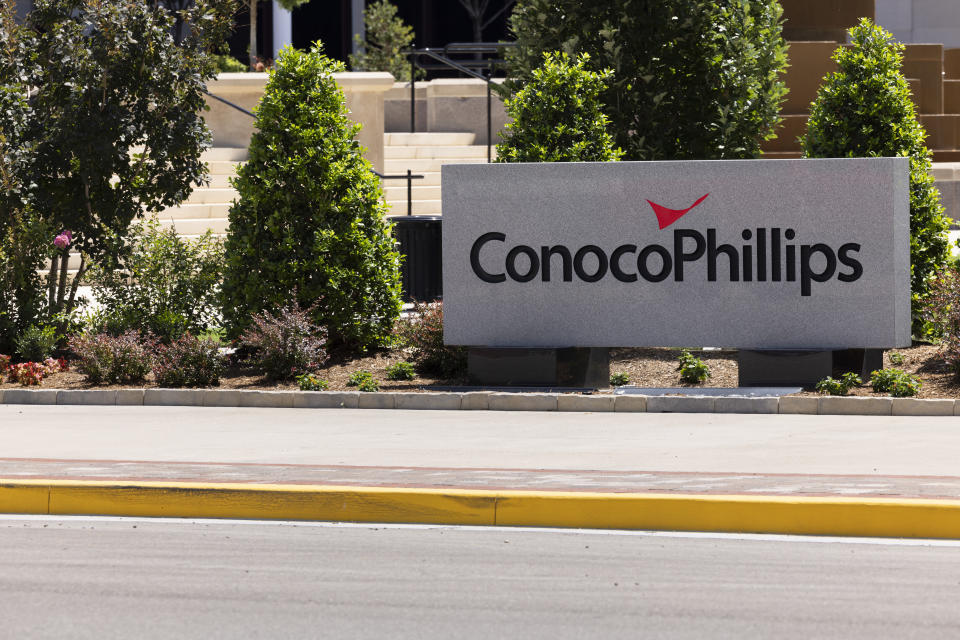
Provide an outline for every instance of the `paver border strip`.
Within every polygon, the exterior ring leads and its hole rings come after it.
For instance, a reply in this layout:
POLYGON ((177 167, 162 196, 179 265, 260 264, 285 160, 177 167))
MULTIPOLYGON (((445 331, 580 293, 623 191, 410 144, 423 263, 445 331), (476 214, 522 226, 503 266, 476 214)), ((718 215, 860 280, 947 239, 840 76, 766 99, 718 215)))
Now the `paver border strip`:
POLYGON ((0 390, 0 404, 55 405, 117 405, 288 408, 359 408, 364 409, 534 411, 718 413, 735 413, 906 416, 960 416, 960 400, 941 399, 894 398, 879 396, 819 396, 745 397, 616 395, 472 391, 468 392, 389 392, 325 391, 321 392, 220 389, 129 389, 109 390, 97 389, 81 390, 10 388, 0 390))
POLYGON ((960 539, 960 500, 826 498, 734 495, 587 493, 583 492, 461 490, 308 485, 256 485, 205 483, 28 480, 0 480, 0 512, 14 514, 259 519, 463 525, 517 526, 850 536, 960 539))

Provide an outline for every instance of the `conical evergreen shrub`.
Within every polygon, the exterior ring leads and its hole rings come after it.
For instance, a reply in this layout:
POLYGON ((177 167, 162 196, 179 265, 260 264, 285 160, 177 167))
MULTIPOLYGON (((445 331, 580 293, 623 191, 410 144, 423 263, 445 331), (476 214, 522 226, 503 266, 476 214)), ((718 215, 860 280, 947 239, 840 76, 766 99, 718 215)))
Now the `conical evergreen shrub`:
POLYGON ((503 141, 497 145, 497 158, 499 162, 557 162, 616 161, 624 152, 615 146, 613 137, 609 130, 609 118, 605 115, 600 96, 612 79, 613 73, 609 69, 597 72, 585 68, 590 59, 588 54, 580 54, 574 61, 564 52, 544 53, 543 65, 533 71, 532 79, 520 91, 505 100, 505 108, 512 121, 506 125, 506 133, 501 135, 503 141))
POLYGON ((931 155, 925 145, 925 131, 917 119, 908 84, 901 70, 904 45, 892 41, 892 35, 865 18, 850 31, 851 46, 838 48, 833 57, 840 69, 826 76, 812 105, 807 130, 801 140, 805 157, 883 157, 906 156, 910 157, 910 175, 911 283, 915 333, 922 332, 919 314, 935 272, 944 266, 949 256, 947 235, 950 219, 946 217, 931 175, 931 155))
POLYGON ((294 299, 303 308, 314 306, 313 321, 327 329, 330 343, 360 349, 386 344, 401 308, 399 270, 400 258, 392 238, 380 184, 355 137, 361 127, 349 119, 344 97, 331 74, 343 70, 343 65, 324 56, 318 43, 308 52, 285 48, 280 54, 256 113, 256 131, 250 143, 249 159, 233 182, 241 197, 230 209, 226 247, 227 265, 224 284, 224 314, 229 336, 236 337, 249 325, 253 314, 289 306, 294 299))

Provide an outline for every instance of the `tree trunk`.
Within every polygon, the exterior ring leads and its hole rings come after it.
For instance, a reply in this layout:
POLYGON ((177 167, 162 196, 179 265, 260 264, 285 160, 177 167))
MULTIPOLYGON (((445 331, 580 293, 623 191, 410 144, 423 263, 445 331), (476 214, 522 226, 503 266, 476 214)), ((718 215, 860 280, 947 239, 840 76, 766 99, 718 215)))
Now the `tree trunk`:
POLYGON ((69 246, 62 250, 62 254, 60 258, 60 268, 59 281, 56 304, 56 312, 62 311, 65 297, 67 281, 69 257, 69 246))
POLYGON ((48 276, 48 313, 52 313, 55 306, 56 298, 56 286, 58 270, 59 259, 57 255, 51 256, 51 264, 48 276))
MULTIPOLYGON (((85 258, 81 253, 81 258, 78 270, 72 282, 65 312, 69 314, 73 311, 76 301, 76 296, 81 280, 87 269, 87 266, 85 262, 85 258)), ((64 332, 62 328, 61 333, 64 332)))
POLYGON ((257 28, 258 8, 259 0, 249 0, 250 8, 250 33, 249 54, 250 66, 251 70, 256 70, 258 45, 257 40, 257 28))

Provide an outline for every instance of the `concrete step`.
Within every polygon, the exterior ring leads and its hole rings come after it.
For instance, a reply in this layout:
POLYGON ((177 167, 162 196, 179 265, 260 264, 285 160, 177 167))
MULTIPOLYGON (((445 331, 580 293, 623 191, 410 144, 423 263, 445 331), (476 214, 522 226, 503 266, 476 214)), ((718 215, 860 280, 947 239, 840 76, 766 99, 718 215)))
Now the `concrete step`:
MULTIPOLYGON (((441 212, 441 200, 437 199, 433 200, 416 200, 412 202, 412 215, 439 215, 441 212)), ((387 204, 389 208, 388 215, 395 216, 402 216, 407 214, 407 203, 404 199, 403 201, 388 201, 387 204)))
POLYGON ((210 174, 217 175, 235 175, 237 169, 241 163, 240 162, 215 160, 216 161, 208 161, 208 166, 210 174))
POLYGON ((228 220, 225 218, 189 218, 171 219, 160 217, 160 227, 174 227, 179 235, 200 235, 209 229, 216 234, 225 234, 228 227, 228 220))
POLYGON ((955 180, 960 179, 960 162, 933 162, 931 173, 938 182, 942 180, 955 180))
POLYGON ((231 189, 230 180, 233 176, 233 174, 209 174, 208 177, 209 181, 209 185, 194 185, 195 188, 231 189))
POLYGON ((476 139, 476 135, 472 133, 442 132, 419 132, 415 133, 385 133, 384 146, 448 146, 473 145, 476 139))
MULTIPOLYGON (((385 146, 384 151, 384 159, 413 158, 486 158, 488 147, 480 145, 457 145, 455 146, 385 146)), ((496 157, 496 148, 491 147, 492 157, 496 157)))
POLYGON ((238 192, 233 188, 220 189, 214 188, 200 187, 193 190, 186 202, 192 204, 217 204, 230 203, 239 198, 238 192))
POLYGON ((430 172, 439 172, 442 165, 447 164, 477 164, 486 163, 486 157, 481 158, 425 158, 403 159, 388 159, 384 161, 386 174, 399 174, 404 173, 409 169, 415 173, 430 172))
POLYGON ((235 162, 248 160, 248 148, 219 147, 215 147, 202 152, 201 159, 206 162, 217 161, 233 161, 235 162))
POLYGON ((224 203, 217 203, 211 204, 197 203, 195 204, 188 203, 166 209, 158 214, 158 219, 161 221, 173 219, 177 220, 182 219, 215 218, 227 218, 230 204, 224 203))
MULTIPOLYGON (((79 254, 71 253, 68 259, 68 272, 76 272, 79 268, 81 258, 79 254)), ((45 276, 49 273, 50 261, 46 260, 41 271, 45 276)))
MULTIPOLYGON (((415 187, 438 186, 441 184, 441 175, 439 170, 435 171, 427 171, 413 172, 416 174, 425 176, 420 179, 414 179, 413 183, 415 187)), ((389 179, 381 182, 385 188, 401 187, 405 189, 407 181, 405 177, 401 179, 389 179)), ((397 173, 405 174, 405 170, 397 173)))
MULTIPOLYGON (((421 180, 413 180, 412 196, 414 200, 421 200, 440 199, 440 186, 420 186, 421 180)), ((385 199, 388 201, 406 201, 407 195, 407 189, 404 183, 404 186, 388 186, 384 188, 385 199)))

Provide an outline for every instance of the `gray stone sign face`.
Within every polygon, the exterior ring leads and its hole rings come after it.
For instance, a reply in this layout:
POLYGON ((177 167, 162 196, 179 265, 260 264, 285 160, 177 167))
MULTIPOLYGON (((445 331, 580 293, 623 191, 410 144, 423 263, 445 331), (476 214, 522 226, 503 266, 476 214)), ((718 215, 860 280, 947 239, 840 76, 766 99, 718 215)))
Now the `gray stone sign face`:
POLYGON ((447 344, 502 347, 715 346, 759 349, 897 347, 910 345, 908 160, 904 158, 447 165, 442 169, 444 333, 447 344))

